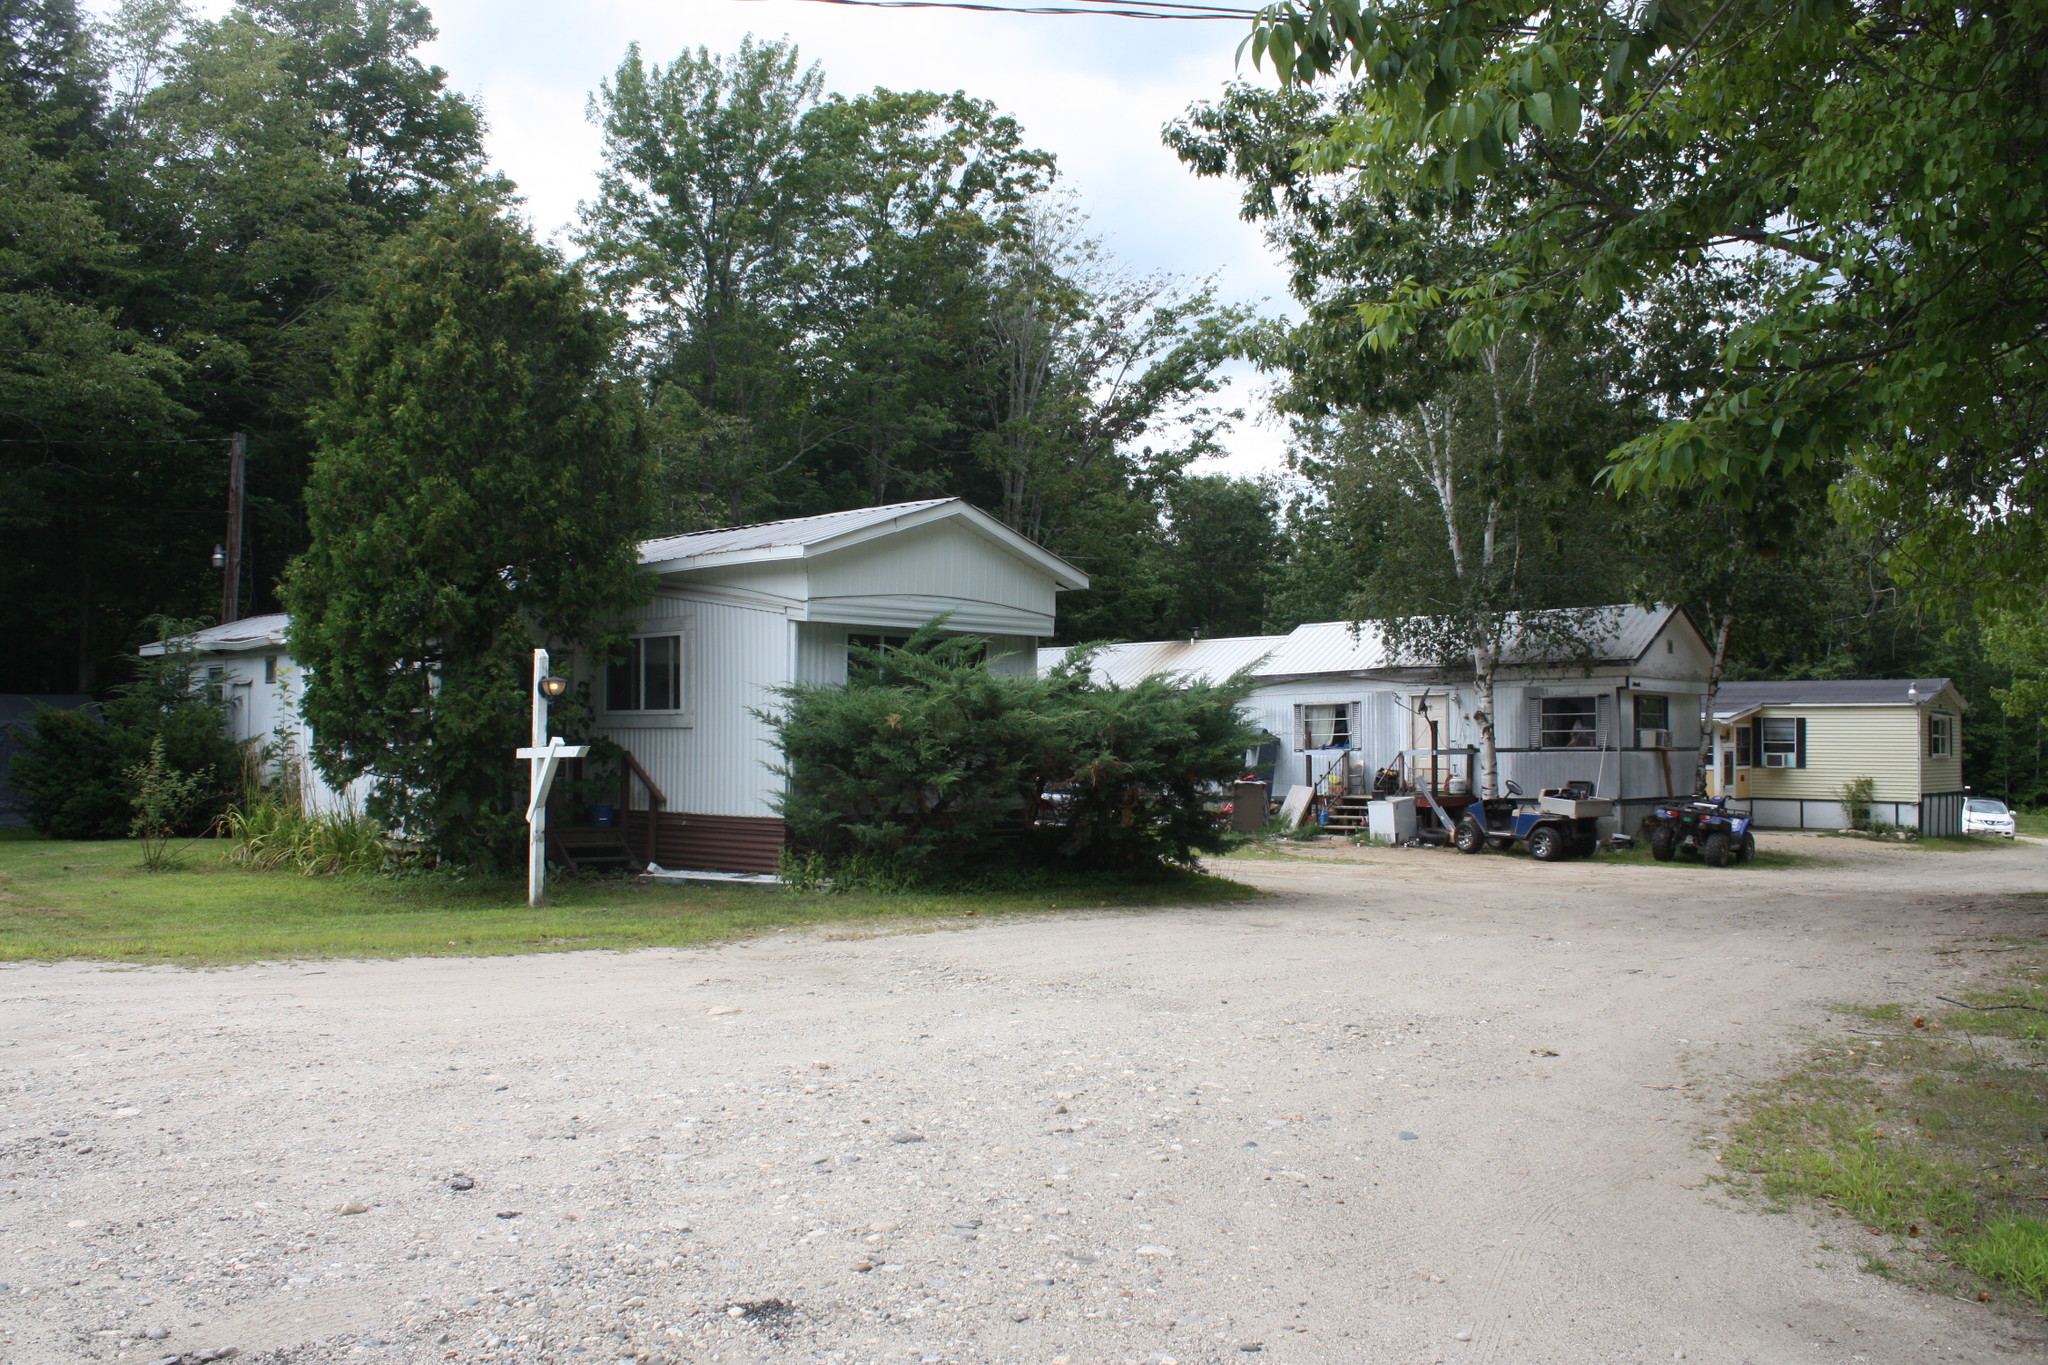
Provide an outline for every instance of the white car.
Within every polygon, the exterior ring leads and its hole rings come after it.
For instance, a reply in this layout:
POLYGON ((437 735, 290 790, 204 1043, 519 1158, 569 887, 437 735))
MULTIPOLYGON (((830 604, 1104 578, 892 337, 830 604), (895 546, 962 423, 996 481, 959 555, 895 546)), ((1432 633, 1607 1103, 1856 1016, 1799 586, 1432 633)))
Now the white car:
POLYGON ((1975 834, 2001 836, 2009 839, 2016 837, 2016 821, 2014 815, 2001 800, 1973 797, 1966 800, 1963 818, 1963 831, 1966 835, 1975 834))

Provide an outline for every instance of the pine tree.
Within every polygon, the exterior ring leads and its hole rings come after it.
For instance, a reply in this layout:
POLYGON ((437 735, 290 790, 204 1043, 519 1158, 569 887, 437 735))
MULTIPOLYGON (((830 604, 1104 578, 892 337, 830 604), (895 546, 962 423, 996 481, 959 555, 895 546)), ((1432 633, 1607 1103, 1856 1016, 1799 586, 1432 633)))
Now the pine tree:
POLYGON ((634 552, 650 490, 640 400, 608 374, 619 321, 596 306, 582 279, 484 194, 455 195, 395 243, 371 279, 337 368, 334 393, 314 414, 319 447, 306 498, 312 544, 287 577, 294 654, 310 669, 303 709, 316 738, 315 757, 332 782, 374 776, 370 813, 422 841, 442 859, 485 868, 510 861, 521 843, 521 770, 511 753, 524 740, 531 647, 600 647, 616 614, 649 591, 634 552))

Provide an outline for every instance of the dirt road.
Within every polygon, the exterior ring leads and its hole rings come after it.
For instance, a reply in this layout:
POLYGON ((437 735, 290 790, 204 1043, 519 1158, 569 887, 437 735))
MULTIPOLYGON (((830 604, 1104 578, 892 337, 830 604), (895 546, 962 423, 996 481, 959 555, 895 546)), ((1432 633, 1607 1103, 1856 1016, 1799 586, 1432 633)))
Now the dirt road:
POLYGON ((1352 862, 1227 862, 1222 869, 1275 893, 1249 907, 1018 919, 914 936, 785 935, 706 951, 268 966, 219 972, 20 965, 0 969, 0 1352, 8 1362, 151 1361, 226 1347, 272 1362, 484 1361, 1355 1362, 1922 1362, 2043 1358, 2042 1323, 1898 1287, 1859 1268, 1863 1229, 1755 1211, 1712 1184, 1724 1096, 1794 1056, 1834 1004, 1950 993, 1983 971, 1996 935, 2047 931, 2048 901, 2009 898, 2048 887, 2048 847, 1949 854, 1787 838, 1764 845, 1822 854, 1827 865, 1781 870, 1558 864, 1424 852, 1361 852, 1352 862))

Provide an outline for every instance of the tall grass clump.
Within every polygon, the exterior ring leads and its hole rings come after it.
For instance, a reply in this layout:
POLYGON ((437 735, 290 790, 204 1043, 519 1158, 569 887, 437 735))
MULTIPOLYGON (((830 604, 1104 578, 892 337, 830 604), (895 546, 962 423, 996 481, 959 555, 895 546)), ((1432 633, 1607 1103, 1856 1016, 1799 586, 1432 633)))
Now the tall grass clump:
POLYGON ((222 820, 223 832, 233 842, 224 859, 250 868, 268 870, 291 868, 310 876, 379 870, 386 862, 388 851, 384 833, 377 823, 353 808, 310 812, 305 801, 303 777, 296 763, 288 760, 278 765, 266 783, 252 773, 242 800, 231 806, 222 820))

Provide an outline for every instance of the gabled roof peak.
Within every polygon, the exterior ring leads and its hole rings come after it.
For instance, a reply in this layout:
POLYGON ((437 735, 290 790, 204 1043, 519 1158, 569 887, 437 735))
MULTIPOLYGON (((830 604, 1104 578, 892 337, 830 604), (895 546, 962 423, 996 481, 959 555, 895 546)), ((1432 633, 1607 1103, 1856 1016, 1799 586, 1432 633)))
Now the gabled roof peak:
POLYGON ((1089 580, 1077 568, 993 517, 956 497, 884 505, 735 527, 700 531, 645 541, 639 547, 640 562, 666 574, 694 569, 784 559, 800 559, 855 545, 872 538, 945 520, 965 521, 977 534, 1038 567, 1064 589, 1086 588, 1089 580))

